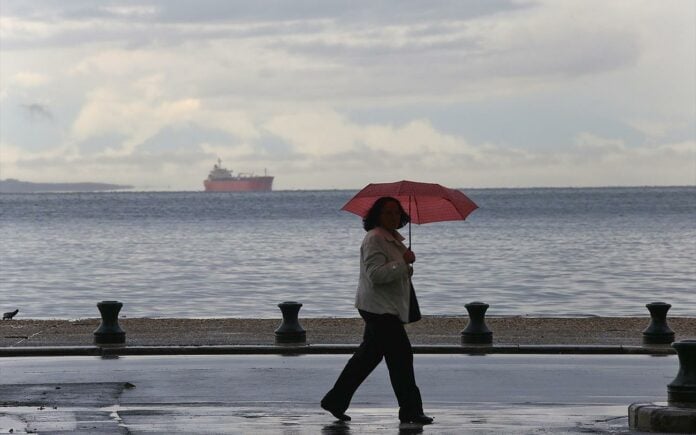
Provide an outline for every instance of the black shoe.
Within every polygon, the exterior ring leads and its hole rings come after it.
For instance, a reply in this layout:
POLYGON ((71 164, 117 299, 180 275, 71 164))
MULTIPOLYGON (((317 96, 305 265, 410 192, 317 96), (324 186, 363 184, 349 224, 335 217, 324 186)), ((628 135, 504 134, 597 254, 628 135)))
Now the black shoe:
POLYGON ((322 401, 320 405, 323 409, 329 412, 337 419, 341 421, 350 421, 351 417, 347 415, 342 411, 335 409, 328 405, 323 401, 322 401))
POLYGON ((401 424, 402 423, 413 423, 425 425, 434 423, 434 418, 428 416, 424 414, 419 414, 419 415, 408 417, 400 417, 401 424))

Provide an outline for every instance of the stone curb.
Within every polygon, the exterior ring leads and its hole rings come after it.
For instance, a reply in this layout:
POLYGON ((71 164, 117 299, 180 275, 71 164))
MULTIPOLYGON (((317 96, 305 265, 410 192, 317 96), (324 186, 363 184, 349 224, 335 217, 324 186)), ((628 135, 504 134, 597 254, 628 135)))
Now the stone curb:
POLYGON ((688 408, 681 408, 670 406, 662 406, 651 403, 635 403, 630 405, 628 409, 630 429, 635 430, 651 432, 674 433, 696 433, 696 409, 688 408))
MULTIPOLYGON (((83 346, 0 347, 0 357, 41 356, 105 356, 138 355, 241 355, 245 354, 258 355, 267 354, 290 355, 315 354, 353 354, 359 346, 352 344, 337 345, 307 344, 298 345, 217 345, 183 346, 83 346)), ((413 345, 413 352, 417 354, 461 354, 474 355, 497 354, 561 354, 590 355, 672 355, 677 353, 672 347, 660 347, 593 345, 464 345, 413 345)))

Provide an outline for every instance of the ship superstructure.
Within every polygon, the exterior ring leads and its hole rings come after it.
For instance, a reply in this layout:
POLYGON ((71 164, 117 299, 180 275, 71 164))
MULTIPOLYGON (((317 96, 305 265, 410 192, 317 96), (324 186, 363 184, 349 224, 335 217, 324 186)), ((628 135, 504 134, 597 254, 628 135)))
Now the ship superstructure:
POLYGON ((274 177, 266 174, 259 176, 252 174, 239 173, 235 175, 229 170, 223 167, 220 158, 217 164, 215 164, 208 177, 204 182, 205 191, 216 192, 235 192, 258 191, 271 191, 274 177))

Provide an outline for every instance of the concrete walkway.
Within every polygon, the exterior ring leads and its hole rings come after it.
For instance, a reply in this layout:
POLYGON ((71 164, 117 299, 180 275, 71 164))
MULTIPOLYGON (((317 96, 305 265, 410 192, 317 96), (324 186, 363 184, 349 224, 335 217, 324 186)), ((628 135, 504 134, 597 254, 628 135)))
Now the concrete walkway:
POLYGON ((20 357, 0 359, 0 433, 89 433, 269 433, 296 434, 337 433, 474 433, 627 433, 627 406, 634 402, 662 402, 666 400, 666 386, 676 375, 678 364, 676 356, 614 355, 415 355, 416 376, 424 398, 426 411, 437 420, 432 426, 404 425, 397 421, 397 408, 383 363, 358 391, 348 412, 354 418, 350 423, 339 423, 318 407, 318 401, 334 381, 347 359, 348 355, 308 355, 291 357, 275 355, 236 355, 190 356, 71 357, 20 357))

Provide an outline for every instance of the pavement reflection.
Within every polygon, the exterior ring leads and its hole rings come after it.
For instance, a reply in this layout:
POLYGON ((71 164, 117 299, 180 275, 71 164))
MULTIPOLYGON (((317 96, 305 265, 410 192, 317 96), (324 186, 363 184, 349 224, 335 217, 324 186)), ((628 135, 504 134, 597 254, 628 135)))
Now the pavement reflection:
POLYGON ((678 365, 676 356, 655 358, 641 355, 493 355, 485 356, 445 355, 415 355, 416 376, 422 391, 427 413, 435 417, 435 424, 428 426, 400 424, 397 418, 397 407, 384 365, 380 365, 356 394, 349 412, 354 420, 340 423, 318 407, 318 400, 331 385, 348 355, 309 355, 291 358, 272 355, 222 356, 167 356, 103 358, 91 357, 37 358, 0 358, 0 433, 54 432, 87 433, 319 433, 327 434, 382 433, 414 434, 423 433, 627 433, 627 406, 634 402, 663 402, 666 398, 666 385, 674 378, 678 365))

